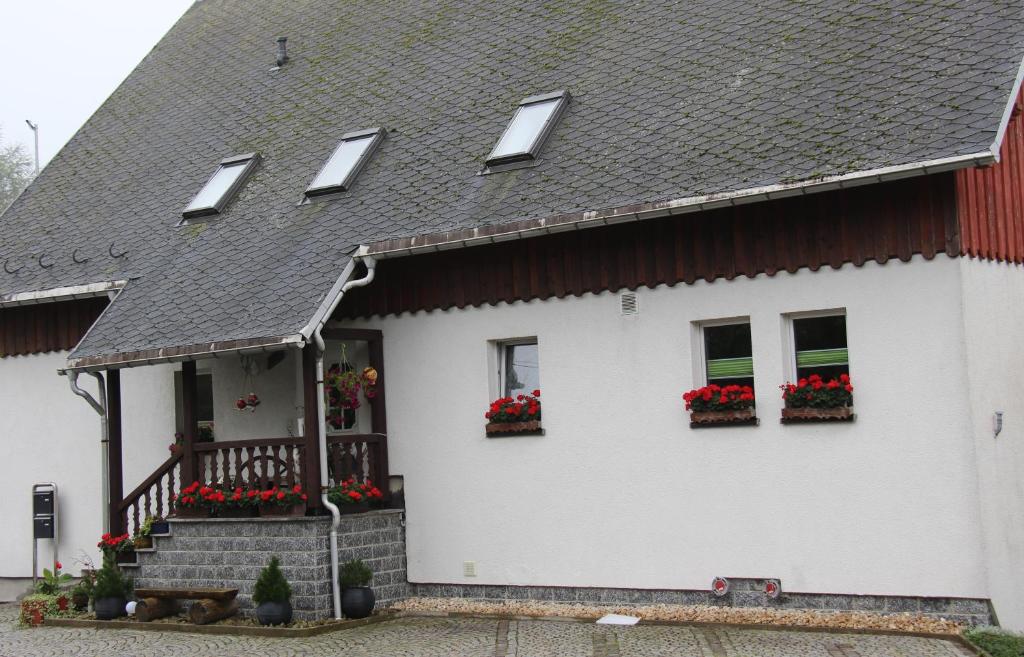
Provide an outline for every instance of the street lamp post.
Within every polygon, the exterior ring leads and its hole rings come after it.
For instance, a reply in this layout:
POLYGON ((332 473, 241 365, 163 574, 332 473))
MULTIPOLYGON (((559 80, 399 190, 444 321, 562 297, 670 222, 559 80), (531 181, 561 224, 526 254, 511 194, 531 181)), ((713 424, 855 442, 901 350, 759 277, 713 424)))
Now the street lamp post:
POLYGON ((35 175, 38 175, 39 171, 39 149, 38 128, 38 124, 33 124, 30 120, 26 119, 26 123, 32 130, 34 134, 35 175))

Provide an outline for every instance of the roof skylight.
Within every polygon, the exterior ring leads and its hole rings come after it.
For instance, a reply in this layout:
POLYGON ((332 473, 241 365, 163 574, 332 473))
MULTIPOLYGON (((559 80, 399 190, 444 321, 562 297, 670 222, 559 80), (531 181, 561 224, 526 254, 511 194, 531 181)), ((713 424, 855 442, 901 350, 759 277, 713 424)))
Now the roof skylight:
POLYGON ((504 164, 532 161, 536 159, 545 140, 564 110, 570 99, 570 95, 566 90, 553 93, 528 97, 520 102, 519 107, 486 161, 486 166, 491 167, 504 164))
POLYGON ((349 189, 360 171, 384 137, 384 129, 375 128, 345 134, 332 154, 304 193, 308 196, 314 196, 345 191, 349 189))
POLYGON ((225 158, 211 177, 182 213, 185 219, 221 213, 224 207, 239 190, 248 176, 255 167, 259 158, 256 153, 225 158))

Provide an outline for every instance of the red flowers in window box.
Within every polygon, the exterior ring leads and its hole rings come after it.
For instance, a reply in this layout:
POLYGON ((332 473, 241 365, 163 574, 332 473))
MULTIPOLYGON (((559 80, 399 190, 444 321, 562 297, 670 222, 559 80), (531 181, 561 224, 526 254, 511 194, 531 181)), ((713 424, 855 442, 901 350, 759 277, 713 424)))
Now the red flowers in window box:
POLYGON ((539 431, 541 427, 541 390, 533 390, 531 395, 520 394, 515 397, 506 397, 500 398, 491 403, 489 409, 484 415, 488 422, 486 429, 488 435, 504 433, 522 433, 539 431))
POLYGON ((752 424, 757 422, 754 412, 755 398, 753 388, 735 384, 724 386, 710 384, 701 388, 689 391, 683 395, 685 409, 691 412, 691 427, 710 426, 726 424, 752 424))
POLYGON ((849 374, 843 373, 837 378, 826 381, 816 374, 800 379, 797 384, 787 383, 780 387, 785 404, 782 414, 782 421, 848 420, 853 418, 852 406, 853 394, 853 387, 849 374))
POLYGON ((296 484, 292 487, 276 487, 258 492, 259 511, 261 516, 301 516, 305 515, 308 497, 300 485, 296 484))

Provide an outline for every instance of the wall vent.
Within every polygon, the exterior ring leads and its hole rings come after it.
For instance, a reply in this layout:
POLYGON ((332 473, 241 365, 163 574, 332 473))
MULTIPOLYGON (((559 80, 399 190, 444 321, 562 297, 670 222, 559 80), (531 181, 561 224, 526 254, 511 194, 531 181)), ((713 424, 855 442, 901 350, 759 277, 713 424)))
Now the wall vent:
POLYGON ((625 292, 620 295, 620 314, 623 316, 633 316, 637 315, 639 310, 638 305, 638 299, 635 292, 625 292))

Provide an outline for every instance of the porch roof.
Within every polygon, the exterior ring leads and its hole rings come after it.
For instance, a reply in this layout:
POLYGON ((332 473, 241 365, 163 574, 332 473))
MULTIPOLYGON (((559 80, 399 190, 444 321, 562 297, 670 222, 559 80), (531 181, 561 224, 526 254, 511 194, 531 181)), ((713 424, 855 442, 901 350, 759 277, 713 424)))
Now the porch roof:
POLYGON ((1024 45, 1024 7, 1006 2, 853 4, 824 0, 752 3, 735 0, 617 3, 459 0, 433 5, 404 0, 377 12, 344 0, 255 1, 205 0, 193 6, 0 219, 0 295, 119 279, 131 280, 71 355, 71 366, 122 362, 133 354, 202 353, 212 345, 242 341, 263 345, 298 340, 330 295, 357 244, 415 246, 414 235, 454 235, 454 246, 476 234, 516 233, 518 225, 543 227, 549 219, 622 214, 635 207, 661 210, 773 188, 811 189, 825 177, 843 178, 880 169, 925 174, 919 164, 938 160, 965 167, 991 158, 1016 89, 1024 45), (484 161, 523 96, 565 88, 573 99, 534 167, 479 176, 484 161), (302 192, 346 131, 384 125, 388 136, 349 192, 302 205, 302 192), (177 227, 181 212, 223 156, 259 151, 263 162, 224 213, 205 225, 177 227), (287 35, 291 61, 273 71, 275 37, 287 35))

